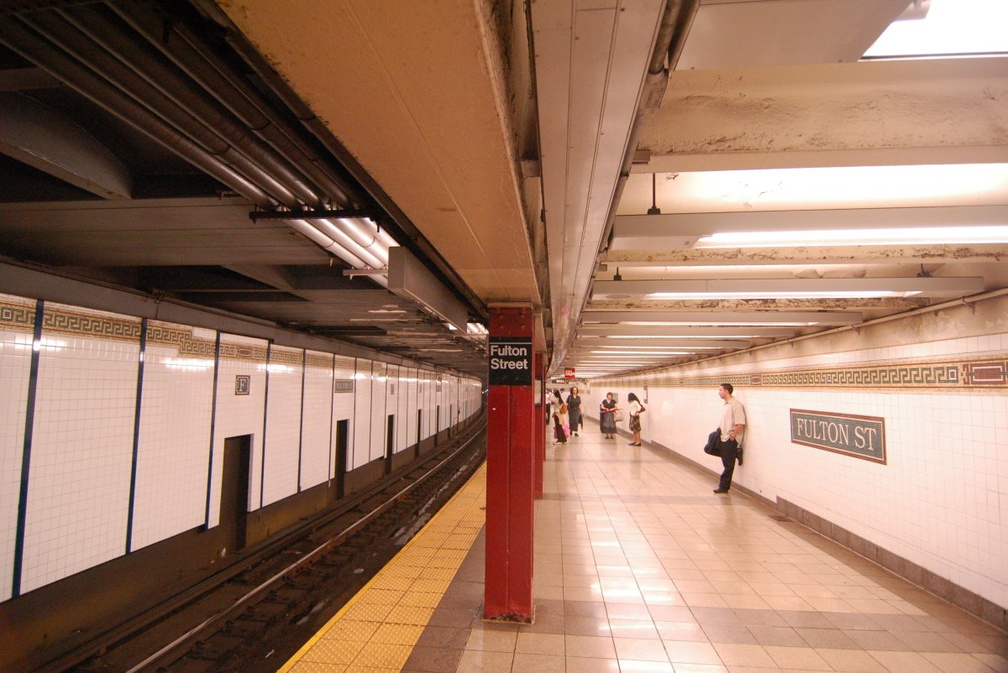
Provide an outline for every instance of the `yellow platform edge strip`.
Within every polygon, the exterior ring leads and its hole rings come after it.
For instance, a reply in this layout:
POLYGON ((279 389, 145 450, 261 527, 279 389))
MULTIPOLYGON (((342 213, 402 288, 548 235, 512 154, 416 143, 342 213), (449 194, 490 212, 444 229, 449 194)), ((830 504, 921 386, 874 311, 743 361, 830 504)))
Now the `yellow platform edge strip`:
MULTIPOLYGON (((394 565, 403 556, 410 552, 414 544, 418 544, 431 529, 440 523, 440 519, 451 509, 455 502, 469 491, 475 482, 482 480, 485 490, 485 475, 486 463, 484 462, 467 482, 449 500, 443 507, 436 512, 417 534, 413 536, 401 550, 370 580, 322 627, 279 669, 276 673, 288 673, 294 666, 298 664, 307 652, 312 649, 343 616, 350 609, 382 578, 388 567, 394 565)), ((465 555, 462 555, 452 567, 452 577, 456 573, 465 555)), ((415 645, 415 641, 409 645, 411 649, 415 645)), ((426 627, 427 621, 420 625, 426 627)), ((477 536, 473 535, 472 540, 477 536)))

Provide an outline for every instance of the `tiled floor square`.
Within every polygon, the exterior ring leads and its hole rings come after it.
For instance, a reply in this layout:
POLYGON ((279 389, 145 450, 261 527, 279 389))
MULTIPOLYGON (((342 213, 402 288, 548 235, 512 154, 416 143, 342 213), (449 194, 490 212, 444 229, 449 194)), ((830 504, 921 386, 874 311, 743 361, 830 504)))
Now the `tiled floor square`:
POLYGON ((289 670, 304 673, 341 673, 348 664, 355 673, 390 671, 405 656, 404 673, 550 673, 753 673, 834 671, 838 673, 1008 673, 1008 635, 792 523, 786 527, 768 517, 768 507, 737 492, 727 499, 710 496, 711 476, 646 449, 629 452, 624 445, 586 435, 563 447, 551 447, 544 471, 544 498, 536 503, 535 618, 531 624, 482 620, 486 532, 470 523, 445 522, 438 534, 448 542, 447 552, 429 543, 407 545, 409 566, 391 566, 370 584, 375 593, 350 606, 289 670), (469 550, 462 547, 463 531, 477 540, 469 550))

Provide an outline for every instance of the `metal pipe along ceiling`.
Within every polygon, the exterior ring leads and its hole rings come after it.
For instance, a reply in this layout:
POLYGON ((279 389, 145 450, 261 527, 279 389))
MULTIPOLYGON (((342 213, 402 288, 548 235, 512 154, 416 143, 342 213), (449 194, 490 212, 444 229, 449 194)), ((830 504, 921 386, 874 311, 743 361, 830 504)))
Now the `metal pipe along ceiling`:
MULTIPOLYGON (((218 57, 211 62, 212 50, 191 34, 158 41, 150 34, 127 30, 121 18, 127 10, 117 6, 115 16, 104 7, 91 6, 20 14, 19 19, 0 17, 0 40, 29 60, 41 66, 83 94, 260 206, 273 207, 279 204, 292 208, 345 202, 351 192, 309 148, 312 143, 268 110, 265 100, 250 85, 236 86, 241 77, 218 57), (152 47, 171 42, 179 56, 173 58, 152 47), (204 82, 225 86, 213 92, 204 82), (185 61, 186 68, 179 67, 176 61, 185 61), (60 53, 52 55, 53 44, 60 53)), ((157 16, 143 14, 148 31, 157 23, 157 16)), ((138 19, 127 24, 132 27, 142 22, 138 19)))
MULTIPOLYGON (((157 63, 143 58, 145 49, 134 47, 142 55, 139 60, 123 60, 124 55, 108 49, 108 45, 97 42, 54 12, 41 12, 20 18, 23 22, 51 40, 69 55, 102 76, 112 85, 163 119, 180 132, 258 185, 275 200, 289 207, 299 206, 299 197, 307 196, 313 205, 318 200, 308 189, 299 189, 289 181, 280 182, 287 171, 269 156, 267 152, 239 129, 232 118, 206 108, 211 106, 197 103, 198 95, 189 90, 189 84, 157 63), (183 98, 188 105, 199 110, 189 110, 179 102, 183 98)), ((114 39, 121 47, 124 39, 114 39)))
POLYGON ((261 93, 246 82, 230 61, 215 57, 208 46, 185 24, 171 23, 169 39, 164 38, 165 25, 163 18, 132 5, 129 12, 120 4, 111 4, 108 8, 146 39, 149 44, 187 74, 244 123, 250 130, 272 146, 283 157, 296 166, 330 198, 341 204, 359 204, 366 201, 356 188, 341 180, 311 143, 306 141, 300 132, 272 110, 270 104, 261 93))
POLYGON ((271 207, 276 205, 276 201, 241 173, 212 154, 113 86, 64 54, 52 49, 51 45, 19 21, 10 17, 0 16, 0 41, 28 60, 34 63, 124 121, 132 125, 169 149, 177 153, 222 183, 258 205, 271 207))

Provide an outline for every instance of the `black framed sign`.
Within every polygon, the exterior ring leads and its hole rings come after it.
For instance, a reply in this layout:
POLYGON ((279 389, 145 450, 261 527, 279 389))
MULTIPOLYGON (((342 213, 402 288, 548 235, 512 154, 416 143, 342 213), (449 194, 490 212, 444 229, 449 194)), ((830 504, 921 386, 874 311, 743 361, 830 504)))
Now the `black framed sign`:
POLYGON ((531 338, 499 337, 491 337, 489 343, 489 385, 532 385, 532 373, 533 355, 531 338))

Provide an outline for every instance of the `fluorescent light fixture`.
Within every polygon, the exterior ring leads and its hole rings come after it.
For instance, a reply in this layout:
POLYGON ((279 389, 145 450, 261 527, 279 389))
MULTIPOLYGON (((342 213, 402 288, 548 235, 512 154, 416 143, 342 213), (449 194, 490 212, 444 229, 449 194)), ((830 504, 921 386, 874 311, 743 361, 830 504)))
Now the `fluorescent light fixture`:
MULTIPOLYGON (((774 212, 770 222, 795 211, 801 229, 855 228, 843 221, 862 218, 862 210, 875 221, 872 226, 921 226, 1006 224, 1006 219, 985 219, 983 208, 1002 206, 1008 163, 1002 162, 985 163, 831 166, 827 167, 742 169, 658 174, 658 201, 664 212, 660 215, 644 215, 644 211, 652 202, 651 175, 632 173, 615 222, 614 233, 618 239, 628 218, 652 229, 662 229, 671 222, 678 225, 668 233, 672 241, 726 230, 722 228, 690 227, 691 222, 740 218, 744 221, 774 212), (839 210, 838 219, 823 226, 810 226, 809 215, 829 214, 839 210), (898 218, 900 213, 910 210, 912 216, 887 225, 887 216, 898 218), (907 202, 922 206, 908 208, 907 202)), ((764 230, 796 228, 764 226, 764 230)), ((643 235, 646 230, 631 230, 632 234, 643 235)))
MULTIPOLYGON (((907 291, 903 292, 883 290, 865 291, 809 291, 775 292, 771 294, 761 291, 720 293, 716 297, 722 299, 758 299, 762 298, 785 299, 825 299, 829 298, 840 299, 871 299, 876 298, 899 297, 905 298, 921 294, 921 291, 907 291)), ((709 299, 713 296, 709 293, 656 292, 645 295, 643 299, 654 300, 694 300, 709 299)))
POLYGON ((589 351, 593 354, 610 355, 635 355, 639 354, 665 356, 684 355, 688 355, 692 351, 672 350, 659 349, 645 346, 638 349, 630 350, 610 350, 608 349, 594 350, 589 351))
POLYGON ((577 337, 579 347, 596 348, 594 347, 614 345, 618 343, 620 347, 633 348, 638 348, 643 345, 652 346, 661 346, 666 348, 695 350, 704 349, 712 350, 735 349, 747 346, 748 342, 743 340, 715 339, 681 339, 643 334, 612 334, 608 335, 579 333, 577 337))
POLYGON ((399 296, 416 302, 439 317, 444 322, 463 332, 467 330, 468 311, 461 301, 417 259, 404 248, 398 246, 389 249, 388 280, 387 286, 389 290, 399 296))
POLYGON ((1008 4, 1002 0, 917 0, 915 4, 926 10, 926 17, 895 21, 864 54, 864 58, 928 57, 978 55, 1008 52, 1008 4))
POLYGON ((746 231, 717 233, 699 238, 694 247, 698 249, 786 247, 880 245, 900 246, 907 245, 955 245, 1008 243, 1008 226, 910 228, 785 231, 746 231))

